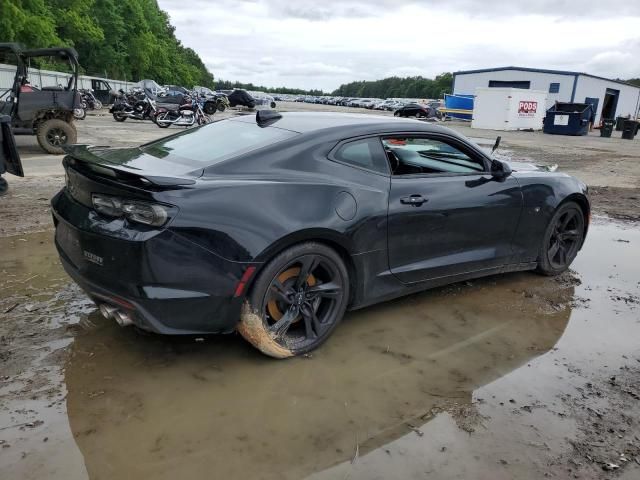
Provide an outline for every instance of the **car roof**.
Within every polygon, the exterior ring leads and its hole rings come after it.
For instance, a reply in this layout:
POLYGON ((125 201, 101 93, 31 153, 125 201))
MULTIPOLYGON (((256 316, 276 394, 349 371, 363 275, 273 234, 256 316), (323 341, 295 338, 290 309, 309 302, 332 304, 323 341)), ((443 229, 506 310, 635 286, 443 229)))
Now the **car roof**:
MULTIPOLYGON (((269 127, 284 129, 304 134, 324 130, 333 129, 340 130, 347 138, 349 132, 345 132, 344 128, 353 128, 359 134, 386 132, 416 131, 429 132, 453 133, 449 129, 417 120, 380 115, 344 113, 328 112, 280 112, 281 118, 269 123, 269 127)), ((228 119, 234 121, 241 121, 247 123, 256 123, 256 115, 246 115, 228 119)))

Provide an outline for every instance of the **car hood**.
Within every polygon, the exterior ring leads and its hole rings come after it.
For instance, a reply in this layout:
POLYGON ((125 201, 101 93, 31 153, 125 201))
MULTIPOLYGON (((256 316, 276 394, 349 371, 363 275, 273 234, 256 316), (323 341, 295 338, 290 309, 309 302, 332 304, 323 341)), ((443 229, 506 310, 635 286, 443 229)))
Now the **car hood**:
POLYGON ((514 172, 527 172, 536 171, 549 172, 553 172, 557 170, 558 166, 557 164, 549 165, 537 165, 530 163, 522 161, 514 160, 501 160, 500 161, 509 165, 514 172))
POLYGON ((91 165, 136 175, 145 178, 156 185, 182 185, 195 183, 195 179, 203 175, 203 169, 199 163, 170 154, 163 157, 152 155, 144 151, 139 147, 116 148, 86 145, 71 145, 65 147, 65 152, 75 160, 91 165))

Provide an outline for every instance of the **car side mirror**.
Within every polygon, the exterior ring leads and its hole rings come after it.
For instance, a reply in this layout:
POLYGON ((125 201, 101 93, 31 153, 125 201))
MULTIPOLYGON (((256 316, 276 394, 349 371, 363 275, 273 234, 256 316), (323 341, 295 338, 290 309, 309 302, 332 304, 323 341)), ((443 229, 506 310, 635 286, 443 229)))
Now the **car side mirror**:
POLYGON ((493 159, 491 166, 491 173, 494 178, 499 179, 504 179, 511 175, 512 171, 511 167, 508 163, 493 159))

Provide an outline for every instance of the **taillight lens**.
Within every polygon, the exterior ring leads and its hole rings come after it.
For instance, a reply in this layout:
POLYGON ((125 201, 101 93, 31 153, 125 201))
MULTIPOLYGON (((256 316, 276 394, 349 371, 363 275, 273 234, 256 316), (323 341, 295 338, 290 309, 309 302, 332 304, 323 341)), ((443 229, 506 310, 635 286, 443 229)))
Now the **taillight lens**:
POLYGON ((120 217, 124 216, 127 220, 151 226, 159 227, 165 224, 175 211, 175 207, 154 203, 125 199, 103 194, 92 194, 92 200, 93 206, 96 211, 101 214, 112 217, 120 217))

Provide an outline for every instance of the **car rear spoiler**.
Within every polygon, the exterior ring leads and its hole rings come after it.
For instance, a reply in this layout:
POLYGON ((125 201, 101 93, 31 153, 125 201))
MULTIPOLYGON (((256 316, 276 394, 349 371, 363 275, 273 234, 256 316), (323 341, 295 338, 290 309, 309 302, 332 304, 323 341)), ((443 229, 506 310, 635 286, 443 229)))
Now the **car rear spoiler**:
POLYGON ((151 175, 144 173, 142 174, 131 170, 119 165, 105 163, 103 159, 90 151, 92 147, 107 148, 86 144, 62 145, 62 147, 67 155, 64 160, 64 164, 75 165, 80 162, 84 167, 101 176, 126 181, 129 183, 133 180, 137 180, 140 186, 154 186, 164 188, 194 185, 197 181, 193 178, 203 175, 204 170, 192 173, 197 173, 193 177, 171 176, 172 177, 151 175))
POLYGON ((24 173, 20 157, 16 145, 12 130, 11 129, 11 117, 4 115, 6 116, 0 116, 0 174, 7 172, 17 176, 23 177, 24 173))

